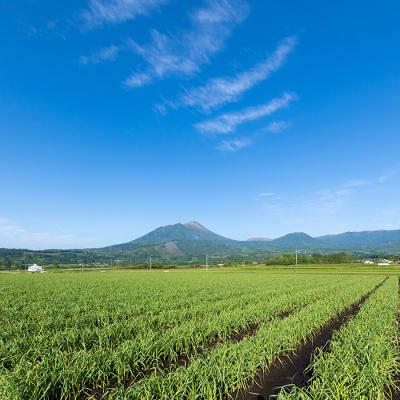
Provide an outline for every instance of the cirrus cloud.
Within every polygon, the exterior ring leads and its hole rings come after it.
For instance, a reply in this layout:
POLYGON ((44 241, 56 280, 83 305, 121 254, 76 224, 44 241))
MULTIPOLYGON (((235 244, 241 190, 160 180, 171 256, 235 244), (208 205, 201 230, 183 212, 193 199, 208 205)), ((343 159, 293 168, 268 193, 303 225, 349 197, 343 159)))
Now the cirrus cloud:
POLYGON ((90 0, 87 8, 81 12, 81 16, 83 23, 83 27, 86 31, 106 24, 116 24, 131 20, 139 16, 147 15, 155 9, 168 2, 170 0, 94 0, 90 0))
POLYGON ((180 98, 178 105, 197 107, 204 111, 209 111, 217 108, 223 105, 234 102, 240 99, 241 95, 259 83, 269 78, 272 73, 280 69, 284 64, 288 56, 293 50, 297 42, 297 37, 288 37, 279 44, 272 55, 268 56, 264 61, 258 64, 250 70, 242 72, 232 77, 226 78, 214 78, 208 81, 205 85, 187 90, 180 98))
POLYGON ((234 132, 238 126, 246 122, 253 121, 270 115, 284 108, 288 107, 291 103, 297 99, 297 95, 292 93, 285 93, 285 94, 266 103, 255 107, 249 107, 237 112, 225 113, 213 119, 208 120, 195 124, 195 128, 202 133, 209 134, 226 134, 234 132))
POLYGON ((116 60, 121 49, 119 46, 113 45, 108 46, 93 52, 86 56, 81 56, 79 60, 80 64, 84 65, 95 64, 100 64, 106 62, 112 62, 116 60))
POLYGON ((200 71, 201 66, 210 62, 210 58, 224 47, 226 39, 230 36, 234 27, 245 19, 250 11, 246 2, 242 0, 208 0, 203 7, 199 8, 190 15, 191 27, 187 30, 174 35, 162 33, 156 30, 151 31, 151 39, 148 44, 142 45, 131 39, 127 42, 132 51, 141 57, 147 66, 142 70, 136 71, 123 82, 127 88, 136 88, 149 83, 155 79, 160 79, 171 75, 180 76, 192 76, 200 71))
POLYGON ((247 147, 251 145, 253 140, 249 137, 241 137, 243 138, 238 138, 230 140, 224 140, 220 142, 219 146, 218 146, 221 151, 226 152, 235 152, 247 147))

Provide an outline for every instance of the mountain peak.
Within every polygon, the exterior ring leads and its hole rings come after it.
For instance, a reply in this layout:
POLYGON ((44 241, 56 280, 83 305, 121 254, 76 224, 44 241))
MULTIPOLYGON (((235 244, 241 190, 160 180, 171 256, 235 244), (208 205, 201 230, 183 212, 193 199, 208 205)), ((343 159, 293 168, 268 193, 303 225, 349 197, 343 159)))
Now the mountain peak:
POLYGON ((175 245, 179 247, 191 242, 193 243, 198 242, 212 242, 220 244, 233 243, 233 240, 223 237, 209 230, 196 221, 190 221, 186 223, 177 223, 172 225, 162 226, 137 239, 130 242, 114 246, 112 247, 115 249, 129 249, 136 248, 139 246, 162 245, 168 243, 175 242, 175 245))
POLYGON ((206 228, 198 222, 193 220, 194 221, 189 221, 183 224, 185 226, 189 228, 200 229, 198 230, 208 231, 208 229, 206 228))
POLYGON ((315 239, 309 235, 303 232, 293 232, 295 233, 290 233, 279 238, 275 239, 270 243, 272 243, 281 247, 285 249, 293 249, 310 248, 315 246, 319 244, 318 240, 315 239))
POLYGON ((288 237, 305 238, 312 238, 311 236, 304 232, 294 232, 285 235, 282 237, 288 237))

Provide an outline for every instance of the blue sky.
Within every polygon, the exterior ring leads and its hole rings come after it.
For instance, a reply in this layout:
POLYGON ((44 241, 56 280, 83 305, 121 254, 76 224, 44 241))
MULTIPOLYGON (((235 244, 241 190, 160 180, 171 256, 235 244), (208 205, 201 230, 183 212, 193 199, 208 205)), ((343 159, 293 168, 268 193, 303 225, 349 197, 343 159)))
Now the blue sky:
POLYGON ((58 248, 89 247, 128 241, 162 225, 195 219, 220 234, 239 239, 257 236, 274 237, 290 232, 303 231, 313 235, 368 229, 400 229, 400 48, 399 2, 393 1, 303 1, 199 0, 187 2, 175 0, 17 0, 0 2, 0 146, 0 247, 58 248))

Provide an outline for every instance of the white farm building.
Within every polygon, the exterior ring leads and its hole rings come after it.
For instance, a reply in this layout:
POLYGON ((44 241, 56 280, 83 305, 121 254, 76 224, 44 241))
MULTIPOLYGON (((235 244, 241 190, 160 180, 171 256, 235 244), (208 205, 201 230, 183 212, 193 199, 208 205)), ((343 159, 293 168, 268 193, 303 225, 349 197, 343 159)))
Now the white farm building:
POLYGON ((44 272, 44 271, 43 267, 36 264, 32 265, 28 267, 28 272, 44 272))

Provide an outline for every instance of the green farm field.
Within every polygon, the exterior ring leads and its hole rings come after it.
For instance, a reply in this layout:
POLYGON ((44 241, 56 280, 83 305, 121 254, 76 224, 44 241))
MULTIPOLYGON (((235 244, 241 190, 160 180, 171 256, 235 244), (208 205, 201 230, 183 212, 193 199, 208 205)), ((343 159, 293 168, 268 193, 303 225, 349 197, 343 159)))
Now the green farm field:
POLYGON ((398 324, 400 267, 369 267, 357 265, 269 267, 260 266, 226 269, 194 270, 184 269, 165 271, 49 272, 44 274, 0 273, 0 400, 59 399, 208 399, 381 399, 397 399, 399 395, 396 386, 400 370, 399 328, 398 324))

